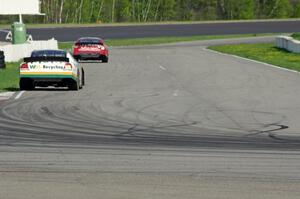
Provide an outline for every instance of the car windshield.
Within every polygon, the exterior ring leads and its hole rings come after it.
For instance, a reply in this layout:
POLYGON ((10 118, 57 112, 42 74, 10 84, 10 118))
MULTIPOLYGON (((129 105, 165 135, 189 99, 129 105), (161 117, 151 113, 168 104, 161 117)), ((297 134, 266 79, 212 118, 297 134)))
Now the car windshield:
POLYGON ((43 50, 41 51, 33 51, 31 55, 31 57, 66 57, 66 52, 59 50, 43 50))

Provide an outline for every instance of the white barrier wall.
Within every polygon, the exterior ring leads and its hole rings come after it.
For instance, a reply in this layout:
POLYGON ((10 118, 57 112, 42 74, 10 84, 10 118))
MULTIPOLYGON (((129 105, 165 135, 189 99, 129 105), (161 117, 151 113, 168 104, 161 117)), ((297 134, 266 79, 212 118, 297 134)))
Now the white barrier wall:
POLYGON ((36 50, 51 49, 55 50, 58 49, 58 44, 57 40, 53 39, 45 41, 32 41, 28 43, 24 44, 18 44, 14 45, 10 44, 8 45, 0 46, 0 50, 4 51, 5 59, 6 62, 15 62, 20 60, 25 57, 29 57, 30 56, 32 51, 36 50))
POLYGON ((300 41, 296 40, 291 37, 285 36, 277 36, 276 39, 276 47, 288 50, 288 51, 296 53, 300 53, 300 41))

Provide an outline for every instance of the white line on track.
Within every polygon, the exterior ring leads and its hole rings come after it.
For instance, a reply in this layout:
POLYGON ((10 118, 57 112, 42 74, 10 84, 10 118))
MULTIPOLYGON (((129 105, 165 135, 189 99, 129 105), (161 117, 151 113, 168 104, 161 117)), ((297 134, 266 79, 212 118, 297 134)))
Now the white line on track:
POLYGON ((270 64, 263 62, 250 59, 242 57, 235 55, 234 55, 223 53, 209 49, 206 48, 208 47, 204 47, 203 50, 206 51, 217 54, 225 56, 228 56, 244 60, 249 61, 256 63, 265 65, 271 67, 282 70, 295 73, 300 74, 300 72, 285 68, 284 68, 270 64))
POLYGON ((159 64, 159 68, 163 70, 168 70, 166 68, 160 65, 159 64))
POLYGON ((8 97, 8 98, 12 96, 15 92, 3 92, 5 93, 0 93, 0 97, 8 97))
POLYGON ((21 97, 25 92, 26 91, 22 91, 20 92, 16 95, 15 100, 20 99, 18 98, 22 98, 21 97))
POLYGON ((15 93, 16 92, 3 92, 5 93, 0 93, 0 101, 3 100, 7 100, 12 97, 15 93))

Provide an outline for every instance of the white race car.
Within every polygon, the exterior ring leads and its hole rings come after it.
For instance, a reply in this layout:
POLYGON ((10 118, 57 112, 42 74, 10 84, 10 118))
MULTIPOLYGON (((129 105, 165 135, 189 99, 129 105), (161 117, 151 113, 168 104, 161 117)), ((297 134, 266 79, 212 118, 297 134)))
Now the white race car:
POLYGON ((40 50, 36 51, 33 51, 30 57, 24 58, 24 62, 20 66, 20 90, 31 90, 38 86, 39 87, 46 87, 50 86, 59 87, 67 87, 71 90, 76 90, 81 89, 84 85, 85 81, 84 70, 69 52, 61 50, 40 50))

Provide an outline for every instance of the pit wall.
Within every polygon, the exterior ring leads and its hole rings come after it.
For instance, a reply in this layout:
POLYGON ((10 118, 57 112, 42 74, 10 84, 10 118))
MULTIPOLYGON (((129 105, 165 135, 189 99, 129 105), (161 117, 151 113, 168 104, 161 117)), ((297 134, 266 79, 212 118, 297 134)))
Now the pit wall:
POLYGON ((53 39, 49 40, 43 41, 33 41, 23 44, 17 44, 15 45, 9 44, 1 46, 0 45, 0 50, 4 51, 5 58, 5 62, 16 62, 24 58, 24 57, 28 57, 30 56, 32 51, 37 50, 43 50, 47 49, 52 50, 57 50, 58 48, 58 44, 57 40, 53 39))
POLYGON ((296 40, 291 37, 285 36, 277 36, 276 39, 276 47, 287 50, 288 51, 295 53, 300 53, 300 41, 296 40))

